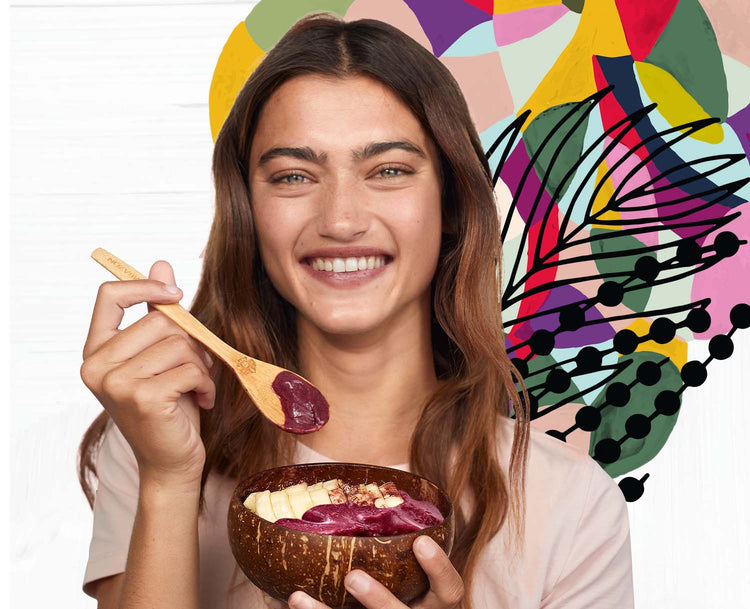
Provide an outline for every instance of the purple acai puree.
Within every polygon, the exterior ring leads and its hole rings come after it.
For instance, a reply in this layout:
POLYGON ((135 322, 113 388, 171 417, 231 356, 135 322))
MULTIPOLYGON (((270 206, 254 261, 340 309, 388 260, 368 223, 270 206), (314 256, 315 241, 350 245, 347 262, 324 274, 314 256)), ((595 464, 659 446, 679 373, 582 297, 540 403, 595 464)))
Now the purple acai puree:
POLYGON ((280 399, 285 417, 283 429, 293 433, 308 433, 316 431, 328 422, 329 414, 329 406, 322 394, 314 386, 295 374, 287 371, 283 371, 277 375, 272 384, 273 389, 280 399))
POLYGON ((427 528, 442 522, 444 518, 438 509, 430 502, 413 499, 405 491, 400 491, 404 502, 392 508, 380 508, 366 505, 358 506, 350 502, 339 504, 326 504, 312 507, 304 513, 302 519, 292 519, 286 518, 277 520, 276 524, 285 528, 321 534, 355 536, 378 536, 399 535, 427 528))

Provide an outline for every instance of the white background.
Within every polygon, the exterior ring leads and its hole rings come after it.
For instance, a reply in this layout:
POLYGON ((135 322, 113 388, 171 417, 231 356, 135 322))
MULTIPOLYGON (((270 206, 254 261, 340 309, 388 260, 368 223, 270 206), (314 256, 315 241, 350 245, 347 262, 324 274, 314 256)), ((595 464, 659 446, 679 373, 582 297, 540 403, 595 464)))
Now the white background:
MULTIPOLYGON (((100 408, 78 378, 81 353, 97 285, 111 277, 88 257, 97 246, 103 246, 145 272, 156 258, 171 260, 188 304, 199 278, 200 259, 212 216, 208 91, 216 60, 231 30, 247 16, 255 2, 192 2, 83 0, 65 6, 46 0, 17 0, 11 7, 11 418, 11 573, 14 607, 95 607, 80 590, 90 537, 91 515, 75 477, 75 453, 81 435, 100 408)), ((637 608, 704 609, 746 606, 750 548, 747 436, 750 425, 750 330, 737 334, 735 355, 727 361, 711 363, 707 384, 687 392, 673 435, 658 457, 632 475, 651 474, 644 497, 629 505, 637 608)), ((691 357, 705 357, 705 345, 691 345, 691 357)), ((144 311, 132 311, 125 320, 131 322, 144 311)))

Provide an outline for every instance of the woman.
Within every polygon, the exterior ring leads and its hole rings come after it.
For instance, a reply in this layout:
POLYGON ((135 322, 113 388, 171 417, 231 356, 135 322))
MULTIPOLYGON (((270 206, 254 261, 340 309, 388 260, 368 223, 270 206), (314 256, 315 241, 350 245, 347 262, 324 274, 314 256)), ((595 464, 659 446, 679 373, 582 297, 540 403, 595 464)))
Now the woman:
MULTIPOLYGON (((431 589, 414 607, 628 607, 633 605, 627 511, 616 484, 589 457, 544 434, 529 430, 528 411, 518 406, 510 419, 510 397, 519 406, 513 368, 505 352, 498 298, 499 225, 487 163, 460 90, 448 71, 427 51, 395 28, 370 19, 347 23, 323 14, 300 20, 267 55, 243 87, 216 141, 213 163, 217 205, 200 285, 191 311, 212 330, 241 351, 299 372, 321 389, 331 406, 331 422, 310 436, 291 437, 267 423, 223 365, 212 365, 201 347, 154 310, 125 330, 118 330, 123 308, 139 303, 174 303, 182 297, 168 263, 156 262, 147 280, 105 283, 100 288, 85 349, 81 377, 106 409, 87 432, 81 447, 81 481, 92 502, 91 475, 97 475, 94 534, 84 589, 106 607, 256 607, 265 601, 236 570, 228 545, 225 520, 228 497, 237 479, 276 464, 327 460, 354 461, 408 468, 441 484, 459 507, 456 542, 450 559, 424 536, 415 541, 414 552, 430 579, 431 589)), ((403 607, 383 587, 360 571, 347 575, 346 588, 367 607, 403 607)), ((298 591, 288 601, 294 609, 324 607, 298 591)))

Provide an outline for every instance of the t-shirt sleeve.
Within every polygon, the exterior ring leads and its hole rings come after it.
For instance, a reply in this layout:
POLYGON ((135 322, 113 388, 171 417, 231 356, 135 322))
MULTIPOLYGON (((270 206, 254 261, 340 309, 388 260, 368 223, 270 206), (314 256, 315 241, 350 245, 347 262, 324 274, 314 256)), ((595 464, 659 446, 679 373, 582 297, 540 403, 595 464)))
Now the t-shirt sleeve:
POLYGON ((93 530, 88 559, 83 584, 83 591, 91 596, 93 590, 92 583, 102 578, 124 572, 128 553, 130 540, 137 507, 139 482, 137 462, 131 448, 117 427, 110 421, 105 432, 96 462, 98 483, 93 510, 93 530))
POLYGON ((541 609, 632 609, 634 605, 629 522, 626 502, 618 486, 606 472, 592 459, 587 493, 570 551, 559 576, 550 593, 542 600, 541 609))

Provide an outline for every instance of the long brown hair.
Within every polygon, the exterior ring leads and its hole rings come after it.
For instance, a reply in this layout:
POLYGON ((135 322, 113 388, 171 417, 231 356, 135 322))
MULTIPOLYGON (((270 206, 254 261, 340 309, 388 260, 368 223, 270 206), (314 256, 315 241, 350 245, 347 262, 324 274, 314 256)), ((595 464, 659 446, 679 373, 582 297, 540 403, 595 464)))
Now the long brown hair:
MULTIPOLYGON (((443 179, 443 215, 450 232, 444 234, 436 273, 432 285, 432 335, 435 370, 441 386, 425 401, 411 443, 410 468, 445 488, 456 505, 456 538, 451 558, 469 590, 475 565, 483 548, 510 516, 518 546, 523 538, 524 484, 529 432, 528 403, 522 381, 506 354, 499 301, 501 248, 500 231, 489 167, 463 96, 449 71, 428 51, 398 29, 370 19, 347 22, 323 13, 307 16, 295 24, 265 57, 244 85, 218 135, 213 156, 216 208, 198 289, 191 312, 229 344, 257 358, 298 372, 295 309, 276 292, 260 260, 251 209, 248 170, 251 146, 260 110, 279 85, 298 75, 314 74, 340 78, 365 75, 383 83, 408 106, 438 148, 443 179), (498 427, 512 408, 516 415, 508 481, 498 461, 498 427), (521 397, 514 382, 521 383, 521 397)), ((201 433, 206 449, 203 485, 210 471, 237 478, 292 459, 295 440, 265 421, 229 370, 215 365, 212 372, 217 388, 215 409, 201 412, 201 433)), ((91 503, 97 446, 107 418, 104 412, 85 434, 80 450, 79 479, 91 503)))

